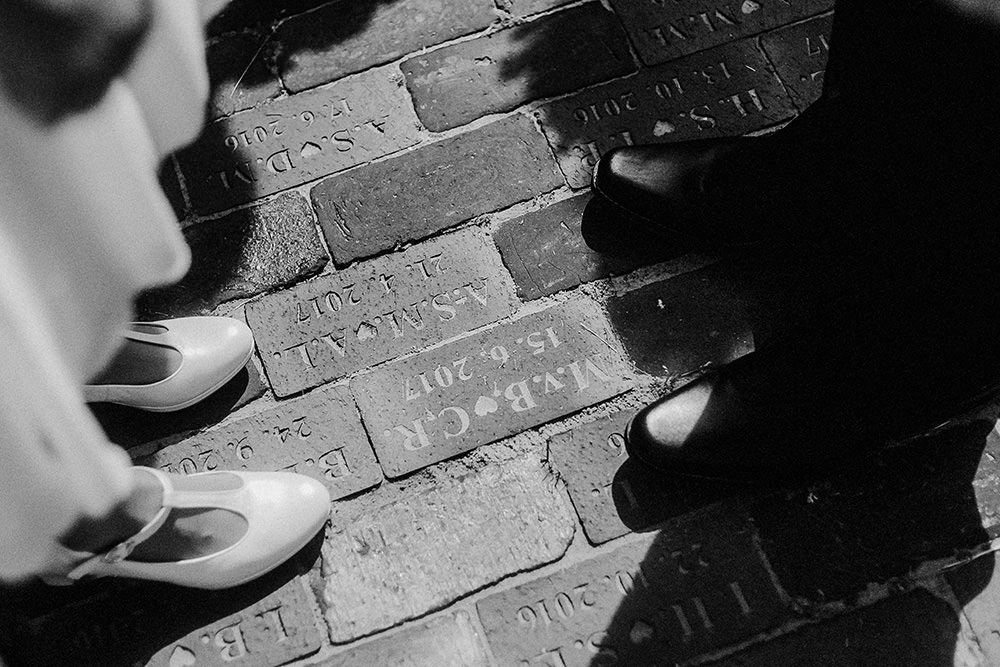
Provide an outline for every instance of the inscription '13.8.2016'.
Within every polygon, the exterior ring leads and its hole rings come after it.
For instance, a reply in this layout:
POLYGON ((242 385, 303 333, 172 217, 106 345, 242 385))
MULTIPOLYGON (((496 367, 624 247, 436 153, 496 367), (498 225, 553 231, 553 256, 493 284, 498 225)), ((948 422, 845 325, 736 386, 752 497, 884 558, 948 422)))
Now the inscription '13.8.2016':
POLYGON ((195 211, 204 214, 216 212, 275 193, 383 156, 417 143, 416 120, 404 91, 385 71, 373 70, 364 74, 349 78, 224 118, 209 125, 197 142, 177 155, 195 211))
POLYGON ((422 244, 404 252, 376 259, 246 305, 247 319, 255 335, 271 385, 278 396, 285 396, 457 335, 512 314, 515 302, 514 289, 494 248, 472 229, 422 244))
POLYGON ((611 398, 631 387, 630 368, 613 344, 609 327, 593 302, 577 299, 387 366, 355 379, 351 385, 384 471, 393 478, 611 398))

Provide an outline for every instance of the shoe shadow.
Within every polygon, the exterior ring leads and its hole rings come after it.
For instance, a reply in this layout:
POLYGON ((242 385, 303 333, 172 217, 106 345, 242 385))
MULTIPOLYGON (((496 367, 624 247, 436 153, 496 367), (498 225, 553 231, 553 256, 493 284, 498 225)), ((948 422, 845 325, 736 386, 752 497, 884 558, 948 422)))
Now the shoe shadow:
MULTIPOLYGON (((971 421, 858 460, 825 480, 782 488, 757 488, 701 482, 650 471, 626 460, 615 473, 612 489, 619 519, 630 528, 651 535, 647 554, 617 574, 618 604, 604 628, 589 628, 590 661, 567 649, 562 657, 566 666, 661 665, 680 663, 710 653, 729 650, 789 624, 820 619, 825 611, 876 597, 886 598, 872 606, 803 628, 720 661, 720 665, 920 665, 924 667, 952 667, 962 622, 948 601, 913 586, 922 577, 925 583, 938 575, 924 566, 930 560, 960 558, 987 544, 998 528, 984 529, 984 515, 997 501, 995 492, 982 493, 985 479, 995 479, 991 456, 1000 448, 996 427, 996 407, 971 421)), ((990 585, 995 561, 991 552, 951 575, 961 606, 990 585)))
POLYGON ((161 664, 166 665, 225 664, 245 657, 282 662, 280 653, 288 647, 302 655, 321 646, 303 576, 319 560, 325 529, 288 561, 261 578, 235 588, 213 591, 190 589, 162 583, 105 579, 63 588, 36 583, 0 589, 5 604, 0 614, 0 656, 8 667, 37 667, 68 664, 99 667, 130 667, 134 665, 161 664))

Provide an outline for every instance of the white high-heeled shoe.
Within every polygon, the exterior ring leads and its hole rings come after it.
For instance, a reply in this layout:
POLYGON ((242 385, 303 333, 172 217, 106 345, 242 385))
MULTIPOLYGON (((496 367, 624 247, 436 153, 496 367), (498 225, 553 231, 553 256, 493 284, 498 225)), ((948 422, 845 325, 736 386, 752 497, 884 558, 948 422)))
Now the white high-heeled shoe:
POLYGON ((165 582, 202 589, 219 589, 233 587, 262 576, 290 558, 316 535, 328 519, 331 499, 324 485, 311 477, 288 472, 234 472, 226 471, 199 473, 191 476, 230 476, 218 491, 176 491, 168 474, 152 468, 140 468, 156 477, 163 487, 163 506, 150 522, 134 535, 105 553, 95 554, 74 551, 60 546, 60 560, 76 564, 66 575, 43 575, 42 579, 51 584, 69 584, 86 577, 124 577, 165 582), (208 555, 168 562, 148 562, 129 560, 131 552, 160 529, 173 509, 223 509, 243 517, 247 524, 245 533, 232 544, 208 555))
POLYGON ((249 327, 241 321, 226 317, 188 317, 162 321, 134 324, 125 338, 138 343, 172 348, 180 353, 181 361, 176 370, 167 377, 149 384, 89 384, 84 386, 84 397, 87 402, 110 402, 155 412, 166 412, 180 410, 200 401, 221 387, 239 372, 249 360, 254 350, 254 339, 249 327))

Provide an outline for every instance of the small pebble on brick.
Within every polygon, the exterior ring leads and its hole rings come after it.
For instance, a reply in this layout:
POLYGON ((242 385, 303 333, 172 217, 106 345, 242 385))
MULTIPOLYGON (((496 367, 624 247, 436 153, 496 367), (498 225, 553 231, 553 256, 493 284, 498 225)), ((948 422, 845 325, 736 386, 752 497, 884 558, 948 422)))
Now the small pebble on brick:
POLYGON ((418 240, 482 214, 501 209, 555 189, 563 183, 544 139, 526 116, 516 115, 483 127, 326 180, 312 189, 311 197, 329 247, 337 265, 390 249, 401 243, 418 240))
POLYGON ((659 533, 515 587, 489 596, 476 603, 497 666, 552 665, 575 667, 603 664, 634 665, 671 665, 748 639, 790 617, 755 548, 750 525, 735 507, 716 506, 675 521, 659 533))
POLYGON ((570 91, 636 71, 625 36, 616 17, 595 1, 584 6, 561 11, 529 23, 415 56, 401 64, 419 119, 431 131, 438 132, 459 126, 486 115, 511 110, 529 101, 570 91))
POLYGON ((561 558, 574 534, 573 518, 547 469, 536 459, 516 459, 500 465, 492 464, 473 471, 466 470, 400 487, 383 485, 377 492, 335 505, 332 523, 323 550, 323 563, 317 585, 332 640, 340 644, 445 606, 457 598, 518 572, 529 570, 561 558))
POLYGON ((386 476, 396 477, 611 398, 631 387, 632 375, 596 305, 585 299, 576 300, 509 322, 427 352, 392 363, 353 379, 351 385, 386 476))
POLYGON ((211 123, 193 145, 179 152, 177 156, 195 211, 201 214, 210 214, 285 190, 391 153, 416 143, 418 139, 416 120, 405 91, 389 70, 376 69, 300 94, 273 101, 211 123))
POLYGON ((247 304, 247 318, 257 340, 270 383, 279 396, 285 396, 443 340, 511 314, 515 307, 514 290, 494 248, 480 236, 478 230, 467 230, 422 244, 403 252, 384 256, 247 304))
POLYGON ((286 471, 304 474, 323 482, 335 500, 375 486, 383 479, 350 394, 343 387, 333 387, 314 392, 302 398, 282 403, 260 414, 240 419, 165 447, 140 462, 144 465, 182 474, 220 470, 253 471, 286 471))
POLYGON ((793 116, 795 109, 772 69, 753 41, 748 39, 722 46, 660 66, 642 70, 635 76, 592 88, 541 107, 535 113, 555 152, 562 170, 571 186, 578 189, 589 186, 594 165, 601 154, 614 147, 739 135, 769 126, 793 116))

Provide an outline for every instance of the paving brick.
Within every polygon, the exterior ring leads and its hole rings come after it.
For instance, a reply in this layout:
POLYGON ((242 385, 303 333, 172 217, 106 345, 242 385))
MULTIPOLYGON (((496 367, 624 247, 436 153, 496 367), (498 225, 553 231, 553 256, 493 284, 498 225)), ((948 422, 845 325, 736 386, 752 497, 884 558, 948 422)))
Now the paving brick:
POLYGON ((382 257, 247 304, 247 319, 256 337, 269 379, 277 395, 284 396, 441 341, 513 313, 515 306, 514 291, 494 249, 473 229, 437 239, 397 254, 382 257))
POLYGON ((956 551, 976 548, 991 538, 983 526, 995 521, 996 489, 995 442, 988 444, 993 422, 977 420, 921 439, 906 446, 887 449, 873 455, 845 454, 845 467, 828 480, 794 492, 760 498, 751 511, 764 550, 780 583, 792 595, 804 599, 828 601, 850 599, 869 585, 907 574, 925 561, 953 556, 956 551))
POLYGON ((150 584, 107 587, 94 595, 24 622, 17 636, 5 639, 14 643, 7 664, 43 667, 72 664, 81 667, 187 667, 221 667, 232 664, 248 667, 276 667, 319 650, 322 640, 304 582, 295 577, 278 588, 273 576, 266 587, 257 584, 219 592, 150 584))
POLYGON ((532 100, 567 92, 636 71, 625 37, 616 18, 598 3, 592 3, 557 13, 530 23, 419 55, 404 61, 401 67, 421 122, 432 131, 441 131, 462 125, 487 114, 508 111, 532 100))
POLYGON ((612 5, 621 18, 631 39, 643 61, 648 65, 658 64, 726 42, 745 37, 832 9, 833 0, 695 0, 691 2, 634 2, 630 0, 611 0, 612 5))
POLYGON ((185 229, 185 236, 192 250, 192 265, 186 276, 176 285, 144 294, 139 305, 140 311, 152 316, 169 314, 175 316, 209 310, 224 301, 253 295, 292 282, 319 271, 329 260, 317 232, 312 212, 307 201, 297 193, 287 193, 254 207, 235 212, 218 220, 195 224, 185 229))
POLYGON ((961 661, 956 646, 960 631, 959 621, 947 603, 924 590, 915 592, 803 629, 750 649, 722 661, 710 663, 712 667, 841 667, 847 665, 890 667, 952 667, 960 664, 974 667, 974 663, 961 661))
POLYGON ((457 614, 440 617, 416 627, 369 641, 318 664, 317 667, 359 667, 363 666, 408 667, 488 667, 488 662, 477 632, 467 612, 460 610, 457 614))
POLYGON ((626 390, 633 384, 630 370, 617 349, 611 346, 608 326, 595 305, 584 299, 577 299, 409 358, 400 360, 353 379, 351 385, 383 469, 389 477, 396 477, 598 403, 626 390))
POLYGON ((401 0, 385 3, 346 1, 328 4, 310 12, 286 20, 277 29, 276 38, 281 44, 279 63, 283 81, 290 90, 299 91, 394 60, 409 53, 483 29, 499 17, 491 0, 445 0, 429 3, 424 0, 401 0))
POLYGON ((666 484, 664 475, 628 458, 624 445, 624 431, 635 411, 622 411, 555 436, 549 442, 549 457, 552 465, 566 484, 588 540, 596 545, 627 534, 631 530, 641 530, 709 504, 734 493, 734 487, 703 480, 693 480, 670 476, 666 484))
POLYGON ((138 462, 173 473, 188 474, 215 470, 290 471, 308 475, 325 483, 335 500, 380 484, 382 476, 349 393, 344 388, 334 387, 314 392, 300 399, 285 402, 258 415, 247 417, 167 446, 138 462))
POLYGON ((497 665, 504 667, 556 665, 563 667, 583 667, 587 665, 671 665, 747 639, 787 618, 787 613, 753 545, 752 533, 745 518, 731 508, 718 506, 686 516, 655 535, 514 588, 488 596, 476 605, 497 665))
POLYGON ((273 47, 270 35, 253 32, 241 32, 227 35, 210 41, 206 53, 211 89, 208 108, 209 118, 216 119, 249 108, 280 95, 282 91, 277 77, 266 63, 273 47))
POLYGON ((417 240, 481 214, 500 209, 559 187, 562 183, 544 140, 527 117, 514 116, 462 135, 424 146, 395 158, 366 166, 324 181, 312 189, 311 197, 333 257, 339 265, 392 248, 402 243, 417 240))
POLYGON ((252 361, 227 383, 205 399, 188 408, 170 413, 157 413, 139 410, 131 407, 104 403, 91 404, 90 408, 111 441, 126 448, 160 439, 171 435, 202 428, 219 422, 232 412, 263 395, 268 390, 252 361))
POLYGON ((757 48, 753 40, 741 40, 660 66, 642 70, 633 77, 599 86, 541 107, 535 113, 571 186, 577 188, 588 186, 596 159, 612 147, 739 135, 771 125, 792 116, 795 109, 768 62, 757 48))
POLYGON ((495 0, 497 6, 514 17, 523 17, 528 16, 548 10, 567 4, 573 0, 495 0))
MULTIPOLYGON (((284 0, 280 3, 264 2, 257 0, 229 0, 207 25, 207 34, 214 36, 250 29, 265 29, 281 19, 309 10, 329 2, 331 0, 284 0)), ((380 0, 364 0, 367 5, 380 0)))
POLYGON ((610 319, 621 337, 630 356, 640 370, 654 375, 669 376, 692 372, 707 363, 723 364, 754 350, 754 328, 753 303, 740 274, 731 264, 716 264, 711 266, 651 284, 629 293, 609 299, 607 306, 610 319))
POLYGON ((418 138, 417 124, 405 90, 396 76, 385 70, 372 70, 301 94, 277 100, 211 123, 194 144, 177 154, 194 208, 200 214, 214 213, 275 193, 383 156, 416 143, 418 138))
POLYGON ((994 553, 988 553, 958 568, 949 571, 946 575, 948 581, 962 606, 963 612, 976 636, 979 646, 991 665, 1000 664, 1000 577, 997 572, 1000 568, 994 553))
POLYGON ((323 566, 315 582, 333 642, 343 643, 442 607, 461 596, 491 584, 508 575, 557 560, 564 554, 575 530, 573 519, 548 472, 537 460, 517 459, 501 464, 491 464, 474 471, 465 470, 405 486, 385 485, 376 492, 334 505, 332 523, 323 552, 323 566))
POLYGON ((505 264, 513 276, 519 296, 526 300, 532 300, 602 278, 626 273, 645 264, 661 261, 662 255, 650 253, 639 253, 630 257, 617 257, 605 255, 589 249, 581 233, 581 220, 590 195, 583 195, 559 202, 551 206, 505 222, 496 233, 495 240, 505 264))
POLYGON ((833 20, 832 14, 828 14, 766 34, 761 37, 761 44, 774 66, 778 75, 784 83, 794 103, 800 108, 805 108, 817 100, 822 92, 825 69, 829 53, 829 44, 833 20))

